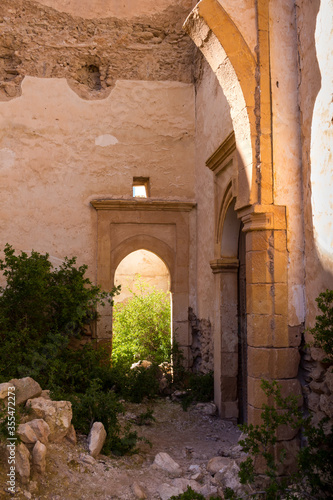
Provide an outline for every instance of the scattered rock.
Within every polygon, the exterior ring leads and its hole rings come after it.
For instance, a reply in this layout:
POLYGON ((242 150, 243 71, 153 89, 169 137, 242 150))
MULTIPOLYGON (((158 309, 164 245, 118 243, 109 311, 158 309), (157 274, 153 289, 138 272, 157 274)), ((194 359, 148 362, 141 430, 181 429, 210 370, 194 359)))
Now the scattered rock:
POLYGON ((96 462, 95 458, 92 458, 94 457, 89 455, 83 454, 81 454, 79 458, 81 462, 91 465, 94 465, 96 462))
POLYGON ((21 479, 23 484, 25 484, 29 481, 30 475, 30 453, 26 446, 22 443, 21 443, 16 446, 16 469, 21 479))
POLYGON ((215 480, 224 488, 230 488, 239 494, 242 489, 242 486, 239 480, 238 474, 240 469, 234 460, 230 460, 228 464, 224 466, 221 470, 217 472, 215 476, 215 480))
POLYGON ((11 386, 15 386, 16 404, 20 404, 30 399, 38 397, 42 393, 42 389, 36 381, 30 377, 26 377, 21 379, 13 379, 8 382, 11 386))
POLYGON ((178 478, 173 480, 173 486, 179 488, 184 492, 186 491, 188 487, 191 487, 195 492, 199 492, 201 488, 201 485, 195 481, 190 479, 191 480, 184 478, 178 478))
POLYGON ((132 489, 133 493, 138 500, 143 500, 147 499, 147 495, 145 490, 138 482, 134 482, 132 485, 132 489))
POLYGON ((75 429, 72 423, 69 428, 67 435, 66 433, 66 438, 71 444, 75 445, 77 442, 77 438, 75 429))
POLYGON ((162 483, 158 488, 158 493, 160 496, 161 500, 168 500, 171 498, 170 497, 179 495, 183 493, 183 491, 180 487, 172 486, 166 483, 162 483))
POLYGON ((231 461, 229 458, 225 457, 217 456, 219 457, 215 457, 210 460, 209 461, 207 465, 207 471, 214 475, 219 471, 230 465, 231 461))
POLYGON ((38 441, 44 444, 47 444, 49 437, 50 433, 50 429, 48 424, 42 419, 35 419, 23 424, 19 424, 17 432, 18 435, 24 443, 34 443, 38 441))
POLYGON ((186 397, 187 391, 186 391, 177 390, 173 392, 171 396, 172 401, 177 401, 181 400, 185 395, 186 397))
POLYGON ((208 498, 212 495, 213 495, 217 494, 218 490, 218 488, 217 487, 206 484, 200 488, 199 493, 208 498))
POLYGON ((42 393, 41 391, 40 397, 43 397, 45 399, 51 400, 50 394, 50 390, 42 390, 42 393))
POLYGON ((46 466, 46 454, 47 450, 45 445, 41 442, 37 441, 33 449, 32 454, 32 462, 35 469, 39 474, 43 474, 45 472, 46 466))
POLYGON ((167 453, 163 452, 156 454, 153 465, 164 470, 174 477, 179 477, 182 473, 182 471, 178 463, 173 460, 167 453))
POLYGON ((216 415, 217 411, 217 407, 214 403, 210 402, 211 403, 199 403, 195 405, 194 410, 200 411, 203 414, 211 416, 216 415))
POLYGON ((94 457, 95 458, 101 451, 105 441, 107 434, 105 430, 104 425, 100 422, 95 422, 92 427, 89 434, 88 439, 88 443, 89 451, 90 455, 94 457))
POLYGON ((55 442, 61 441, 67 434, 71 424, 72 412, 71 403, 68 401, 52 401, 41 397, 34 399, 29 399, 26 406, 31 408, 33 417, 39 419, 41 418, 45 420, 49 426, 50 430, 49 440, 55 442))

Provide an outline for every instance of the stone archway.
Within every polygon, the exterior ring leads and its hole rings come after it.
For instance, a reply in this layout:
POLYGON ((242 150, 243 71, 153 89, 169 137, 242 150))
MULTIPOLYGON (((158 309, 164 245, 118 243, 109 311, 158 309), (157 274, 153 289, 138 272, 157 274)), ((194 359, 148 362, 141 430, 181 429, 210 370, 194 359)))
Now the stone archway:
MULTIPOLYGON (((265 399, 260 387, 261 378, 276 379, 280 380, 287 393, 295 389, 299 360, 298 344, 288 327, 288 263, 286 210, 284 206, 274 205, 272 148, 272 127, 269 28, 269 1, 258 0, 254 8, 256 19, 256 51, 251 51, 240 31, 227 12, 218 0, 201 0, 192 11, 185 23, 184 28, 208 61, 220 84, 229 104, 235 138, 236 161, 229 176, 236 200, 235 208, 242 223, 245 236, 246 284, 246 314, 248 327, 247 346, 247 388, 248 398, 247 413, 249 423, 259 423, 262 403, 265 399)), ((230 366, 236 359, 235 351, 224 353, 221 342, 214 345, 216 370, 215 381, 216 401, 223 417, 235 417, 238 413, 237 402, 230 397, 228 401, 223 401, 223 374, 220 369, 229 361, 230 366)), ((216 286, 216 296, 222 295, 220 301, 233 302, 234 288, 219 284, 236 280, 230 276, 237 273, 238 265, 234 258, 220 255, 215 243, 215 260, 210 263, 214 274, 230 275, 219 280, 216 286)), ((216 176, 227 179, 228 137, 206 162, 216 176)), ((229 206, 225 199, 222 205, 226 214, 229 206)), ((217 318, 217 329, 221 328, 222 314, 221 319, 217 318)), ((226 375, 237 372, 235 367, 233 373, 230 369, 226 375)), ((222 227, 219 220, 215 227, 222 227)))
MULTIPOLYGON (((191 202, 182 202, 151 200, 97 200, 90 202, 97 211, 97 229, 98 237, 97 276, 98 282, 104 290, 112 289, 114 282, 114 275, 119 264, 129 253, 143 248, 158 255, 166 265, 170 273, 171 284, 170 289, 173 299, 173 322, 172 329, 175 339, 183 350, 186 364, 188 365, 190 356, 190 336, 188 316, 190 284, 190 259, 191 217, 195 217, 195 204, 191 202)), ((97 337, 99 342, 111 343, 112 334, 112 308, 101 311, 102 315, 98 325, 97 337)))

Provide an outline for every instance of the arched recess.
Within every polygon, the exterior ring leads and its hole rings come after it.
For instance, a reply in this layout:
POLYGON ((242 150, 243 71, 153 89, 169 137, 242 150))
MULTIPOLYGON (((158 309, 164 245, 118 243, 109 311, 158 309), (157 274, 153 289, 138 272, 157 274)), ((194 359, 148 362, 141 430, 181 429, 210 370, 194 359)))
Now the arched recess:
POLYGON ((256 203, 270 204, 273 200, 272 186, 271 129, 270 74, 269 70, 268 13, 268 0, 259 0, 257 12, 258 34, 258 48, 260 55, 257 62, 243 36, 229 15, 217 0, 201 0, 191 12, 184 24, 184 29, 189 35, 208 61, 220 84, 227 99, 233 124, 239 157, 238 168, 238 183, 240 187, 239 195, 237 199, 237 208, 244 207, 249 204, 256 203))
MULTIPOLYGON (((190 269, 191 251, 190 244, 192 227, 195 227, 195 204, 191 202, 165 201, 148 199, 144 200, 124 200, 110 199, 108 200, 92 200, 91 205, 97 210, 97 279, 100 286, 105 290, 111 289, 114 283, 115 270, 123 258, 130 253, 143 248, 156 254, 163 260, 169 270, 171 283, 171 291, 173 299, 173 323, 172 328, 175 338, 183 350, 186 364, 190 362, 190 336, 188 315, 190 286, 190 269)), ((112 309, 103 308, 97 330, 98 341, 110 345, 112 334, 112 309)))
POLYGON ((239 255, 239 249, 241 222, 235 209, 236 202, 231 181, 227 186, 220 204, 220 208, 217 215, 216 229, 215 260, 211 262, 212 271, 216 276, 216 295, 218 316, 215 321, 216 325, 214 343, 214 361, 215 401, 223 418, 239 418, 240 410, 238 398, 239 394, 239 385, 241 378, 240 368, 243 364, 241 360, 239 321, 240 314, 239 273, 240 266, 239 255))
POLYGON ((110 256, 111 262, 111 282, 113 287, 115 272, 122 260, 131 253, 141 249, 146 250, 155 254, 165 263, 170 275, 170 291, 173 293, 175 277, 174 279, 175 261, 175 253, 170 246, 157 238, 147 235, 141 234, 128 238, 121 243, 112 251, 110 256))

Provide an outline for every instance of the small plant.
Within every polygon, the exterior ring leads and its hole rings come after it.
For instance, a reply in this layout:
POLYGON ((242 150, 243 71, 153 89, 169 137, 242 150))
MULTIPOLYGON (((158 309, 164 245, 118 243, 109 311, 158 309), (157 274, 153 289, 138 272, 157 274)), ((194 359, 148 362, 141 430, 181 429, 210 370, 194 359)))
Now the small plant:
POLYGON ((314 338, 314 346, 322 349, 328 357, 323 362, 329 363, 333 363, 333 290, 327 290, 321 293, 316 300, 319 308, 322 313, 321 315, 316 316, 316 324, 310 331, 314 338))
POLYGON ((166 361, 170 361, 171 347, 171 317, 170 300, 169 295, 155 288, 150 286, 138 277, 132 290, 131 288, 132 297, 125 302, 114 306, 113 319, 113 333, 112 360, 113 364, 121 363, 129 368, 133 362, 145 359, 158 364, 166 361))

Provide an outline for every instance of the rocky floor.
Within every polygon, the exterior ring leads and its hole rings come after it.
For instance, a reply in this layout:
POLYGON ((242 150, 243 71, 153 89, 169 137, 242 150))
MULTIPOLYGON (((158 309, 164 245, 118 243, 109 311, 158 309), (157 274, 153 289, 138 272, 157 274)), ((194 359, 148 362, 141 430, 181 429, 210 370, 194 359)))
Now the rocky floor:
MULTIPOLYGON (((219 494, 223 499, 223 488, 226 478, 218 474, 220 462, 228 466, 229 474, 227 481, 234 481, 237 464, 242 458, 240 447, 237 443, 240 435, 239 429, 232 423, 207 414, 205 406, 192 407, 185 413, 179 404, 166 399, 160 399, 149 405, 126 404, 127 412, 123 418, 128 420, 150 408, 154 411, 155 422, 148 426, 132 426, 137 430, 139 435, 149 439, 151 446, 144 442, 139 442, 139 451, 136 455, 121 457, 108 457, 100 454, 96 460, 89 455, 85 436, 79 436, 76 446, 65 440, 58 444, 48 444, 46 473, 42 476, 35 475, 28 484, 19 488, 14 496, 6 492, 6 488, 2 486, 0 492, 0 498, 47 500, 110 499, 133 500, 143 498, 168 500, 171 496, 185 491, 188 485, 208 498, 212 494, 219 494), (165 452, 181 467, 179 473, 171 473, 154 464, 156 454, 165 452)), ((6 476, 5 463, 0 470, 1 484, 5 486, 6 476)))

